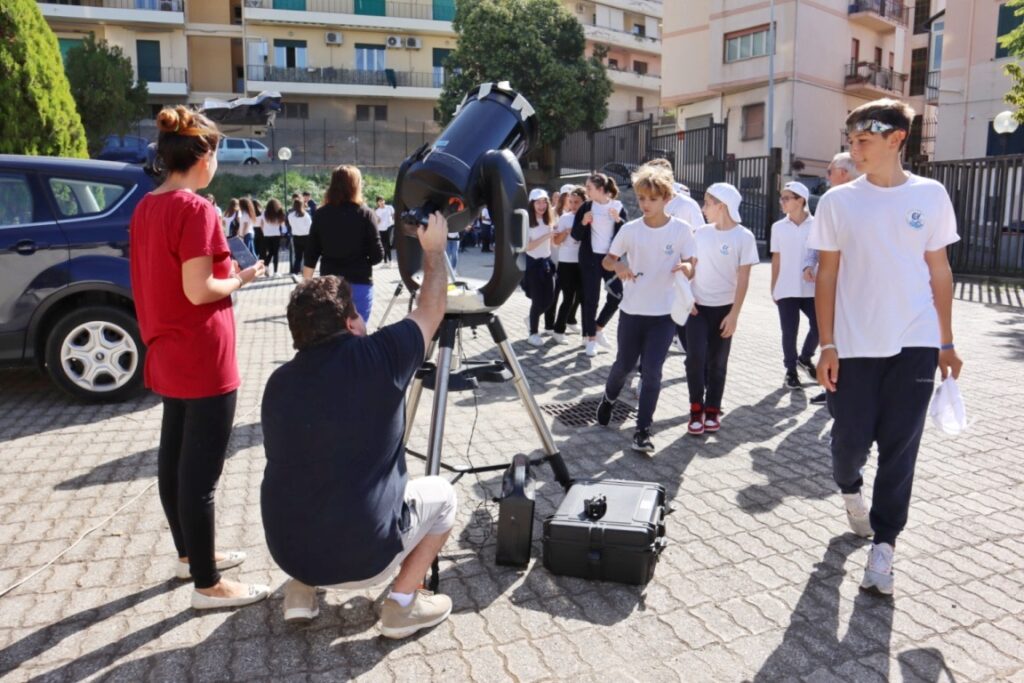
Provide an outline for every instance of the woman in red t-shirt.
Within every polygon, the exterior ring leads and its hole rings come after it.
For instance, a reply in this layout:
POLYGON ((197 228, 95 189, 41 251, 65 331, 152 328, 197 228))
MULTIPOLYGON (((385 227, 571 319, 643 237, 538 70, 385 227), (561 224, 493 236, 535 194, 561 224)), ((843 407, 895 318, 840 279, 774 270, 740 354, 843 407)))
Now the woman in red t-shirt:
POLYGON ((180 106, 161 110, 156 122, 160 132, 156 152, 167 172, 167 179, 139 202, 130 222, 130 261, 132 285, 141 333, 148 348, 144 371, 146 385, 164 399, 158 462, 159 493, 178 554, 173 573, 180 579, 194 578, 193 607, 199 609, 240 606, 261 600, 269 594, 269 587, 239 583, 220 578, 219 571, 242 563, 245 553, 214 554, 214 493, 223 465, 234 418, 239 377, 235 353, 235 328, 230 295, 265 272, 262 262, 240 272, 234 262, 214 207, 195 192, 207 186, 217 170, 216 150, 221 134, 209 119, 180 106))

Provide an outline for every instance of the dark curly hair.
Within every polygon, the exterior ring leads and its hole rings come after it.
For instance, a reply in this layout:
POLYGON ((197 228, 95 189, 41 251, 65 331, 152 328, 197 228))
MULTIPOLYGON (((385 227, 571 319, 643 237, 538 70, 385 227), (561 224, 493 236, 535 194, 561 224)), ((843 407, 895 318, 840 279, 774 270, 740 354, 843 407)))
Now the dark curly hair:
POLYGON ((357 317, 358 313, 355 308, 349 283, 342 278, 332 275, 307 280, 296 287, 291 295, 287 310, 288 325, 292 335, 294 348, 301 351, 348 332, 346 321, 357 317))

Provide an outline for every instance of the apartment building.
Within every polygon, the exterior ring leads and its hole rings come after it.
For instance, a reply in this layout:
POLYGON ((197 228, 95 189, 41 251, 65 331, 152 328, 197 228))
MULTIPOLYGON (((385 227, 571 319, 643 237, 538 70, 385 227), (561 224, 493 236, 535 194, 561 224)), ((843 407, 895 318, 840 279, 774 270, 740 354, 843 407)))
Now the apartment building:
POLYGON ((1005 138, 994 131, 992 123, 997 114, 1012 107, 1002 99, 1011 86, 1011 80, 1004 73, 1005 66, 1013 59, 997 42, 997 37, 1008 33, 1020 24, 1021 20, 1006 3, 993 0, 976 0, 969 2, 950 0, 942 13, 932 21, 933 30, 944 36, 941 53, 932 74, 931 93, 937 104, 939 122, 935 151, 936 160, 960 159, 1024 153, 1024 127, 1018 128, 1014 134, 1005 138))
MULTIPOLYGON (((614 89, 608 103, 608 115, 604 126, 613 126, 654 115, 661 116, 662 45, 661 30, 663 3, 659 0, 566 0, 566 5, 583 26, 588 57, 598 51, 602 54, 614 89)), ((677 0, 669 0, 669 4, 682 4, 677 0)))
POLYGON ((663 29, 664 61, 675 66, 663 76, 662 104, 676 109, 678 129, 683 131, 728 122, 728 152, 738 157, 766 155, 769 124, 772 128, 773 145, 782 149, 784 175, 821 177, 830 158, 846 144, 842 125, 849 111, 863 103, 884 96, 903 97, 918 111, 912 155, 929 154, 935 114, 927 99, 932 18, 941 4, 935 0, 776 0, 774 46, 769 32, 771 3, 766 0, 691 0, 666 4, 663 29), (768 120, 769 55, 774 49, 774 115, 768 120))

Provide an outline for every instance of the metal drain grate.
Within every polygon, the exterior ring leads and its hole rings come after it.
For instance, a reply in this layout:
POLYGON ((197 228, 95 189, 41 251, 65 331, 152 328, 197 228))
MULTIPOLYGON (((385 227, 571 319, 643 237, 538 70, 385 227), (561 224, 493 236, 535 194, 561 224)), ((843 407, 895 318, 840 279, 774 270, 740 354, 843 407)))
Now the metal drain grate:
MULTIPOLYGON (((559 422, 566 426, 573 427, 582 427, 596 424, 596 411, 601 399, 586 399, 578 401, 546 404, 540 406, 542 412, 552 416, 559 422)), ((637 412, 633 407, 617 401, 612 410, 611 423, 621 423, 636 417, 637 412)))

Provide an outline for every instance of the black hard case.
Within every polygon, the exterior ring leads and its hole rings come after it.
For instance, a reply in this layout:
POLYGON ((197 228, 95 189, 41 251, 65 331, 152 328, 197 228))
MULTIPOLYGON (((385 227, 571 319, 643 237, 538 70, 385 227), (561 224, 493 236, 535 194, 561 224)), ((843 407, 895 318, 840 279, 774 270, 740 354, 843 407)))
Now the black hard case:
POLYGON ((575 481, 556 512, 544 521, 543 544, 544 567, 555 574, 638 585, 646 584, 653 576, 657 561, 666 544, 664 519, 666 514, 664 487, 655 483, 616 480, 575 481), (607 498, 607 512, 598 520, 587 519, 584 501, 602 494, 607 498))

